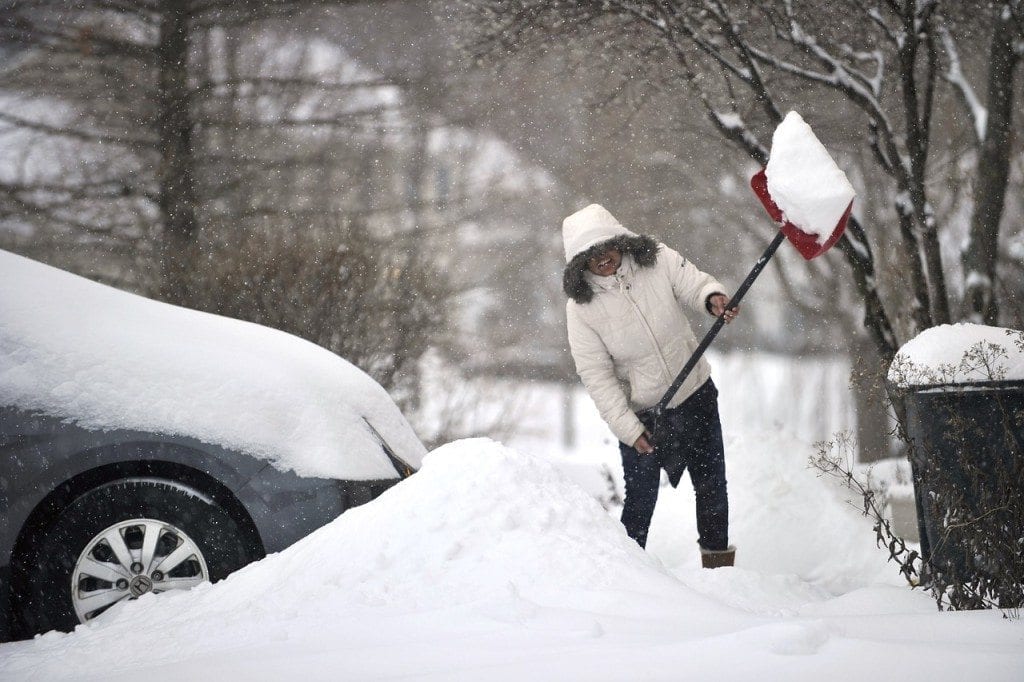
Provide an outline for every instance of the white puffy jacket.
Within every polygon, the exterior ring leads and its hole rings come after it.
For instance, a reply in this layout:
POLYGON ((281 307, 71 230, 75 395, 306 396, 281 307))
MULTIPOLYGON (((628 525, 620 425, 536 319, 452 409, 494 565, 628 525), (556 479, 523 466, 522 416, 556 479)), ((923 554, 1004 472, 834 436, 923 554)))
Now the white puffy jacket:
MULTIPOLYGON (((635 235, 618 224, 604 209, 594 204, 564 221, 563 232, 569 268, 585 267, 585 256, 593 255, 612 239, 624 254, 617 274, 602 278, 586 271, 583 277, 593 294, 588 302, 580 302, 581 297, 570 298, 567 304, 568 337, 577 372, 602 416, 618 439, 631 446, 645 430, 635 412, 656 405, 698 344, 683 310, 684 305, 705 314, 708 295, 725 292, 724 286, 670 248, 646 238, 635 235), (607 238, 595 240, 595 223, 606 227, 607 238), (648 251, 637 251, 645 245, 648 251)), ((672 408, 685 400, 710 377, 710 366, 702 357, 670 404, 672 408)))

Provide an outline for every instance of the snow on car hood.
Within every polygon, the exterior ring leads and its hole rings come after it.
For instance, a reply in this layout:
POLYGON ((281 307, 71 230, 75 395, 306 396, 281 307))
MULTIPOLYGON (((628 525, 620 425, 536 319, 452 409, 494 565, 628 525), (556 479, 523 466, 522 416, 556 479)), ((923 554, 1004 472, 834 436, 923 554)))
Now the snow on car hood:
POLYGON ((426 450, 383 388, 355 366, 313 343, 264 326, 174 306, 112 288, 7 252, 0 251, 0 404, 41 411, 94 430, 133 429, 188 436, 252 454, 302 476, 364 480, 395 477, 397 473, 365 421, 369 421, 400 458, 418 469, 426 450))

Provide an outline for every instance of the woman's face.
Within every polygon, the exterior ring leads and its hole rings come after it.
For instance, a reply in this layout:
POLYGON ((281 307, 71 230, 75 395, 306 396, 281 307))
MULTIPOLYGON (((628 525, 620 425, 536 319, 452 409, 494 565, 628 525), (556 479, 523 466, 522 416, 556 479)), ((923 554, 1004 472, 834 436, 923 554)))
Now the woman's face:
POLYGON ((592 273, 599 276, 609 276, 614 274, 617 270, 621 263, 621 254, 618 249, 612 248, 588 259, 587 264, 588 270, 592 273))

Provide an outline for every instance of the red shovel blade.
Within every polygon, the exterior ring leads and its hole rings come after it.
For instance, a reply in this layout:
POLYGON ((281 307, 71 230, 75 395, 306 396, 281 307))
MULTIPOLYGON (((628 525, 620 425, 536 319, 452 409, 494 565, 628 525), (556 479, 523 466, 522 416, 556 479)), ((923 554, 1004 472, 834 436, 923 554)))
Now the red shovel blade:
POLYGON ((807 233, 788 221, 784 221, 782 212, 771 197, 768 191, 765 170, 763 169, 752 177, 750 183, 754 192, 762 203, 773 220, 782 224, 782 232, 804 258, 809 260, 820 255, 832 247, 843 234, 853 205, 852 200, 842 215, 832 233, 824 243, 819 243, 816 236, 807 233))

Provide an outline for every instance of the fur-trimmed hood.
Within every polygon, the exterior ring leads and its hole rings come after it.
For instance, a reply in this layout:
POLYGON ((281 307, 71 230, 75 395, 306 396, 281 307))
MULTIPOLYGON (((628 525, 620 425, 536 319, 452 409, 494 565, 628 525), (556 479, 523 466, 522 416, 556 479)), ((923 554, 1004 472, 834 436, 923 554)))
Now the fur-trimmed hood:
POLYGON ((563 222, 563 239, 567 264, 563 274, 563 289, 568 297, 581 304, 589 303, 593 299, 594 291, 586 276, 588 272, 587 261, 592 257, 598 255, 611 248, 619 250, 621 254, 631 256, 637 267, 652 267, 657 260, 658 242, 650 236, 635 234, 624 227, 608 211, 598 204, 592 204, 566 218, 563 222))

